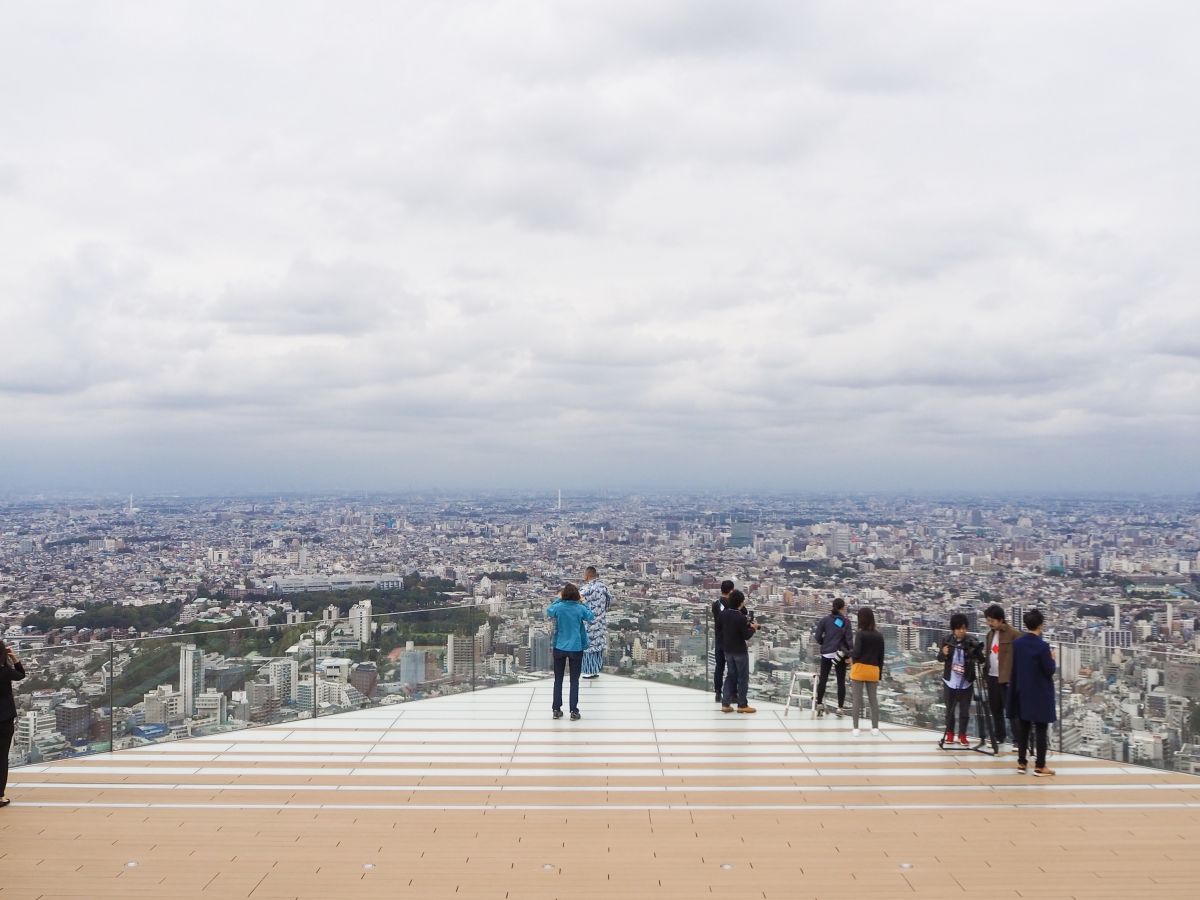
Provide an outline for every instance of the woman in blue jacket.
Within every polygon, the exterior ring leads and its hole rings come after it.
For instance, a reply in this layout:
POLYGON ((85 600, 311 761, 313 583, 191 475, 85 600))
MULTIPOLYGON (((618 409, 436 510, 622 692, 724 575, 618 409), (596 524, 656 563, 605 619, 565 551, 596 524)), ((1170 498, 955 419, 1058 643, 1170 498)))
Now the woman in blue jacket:
POLYGON ((1015 725, 1018 750, 1018 771, 1024 773, 1028 768, 1027 756, 1030 730, 1035 731, 1036 751, 1034 775, 1040 777, 1054 776, 1055 771, 1046 767, 1048 736, 1048 725, 1056 720, 1055 688, 1054 679, 1056 667, 1053 650, 1041 636, 1045 616, 1035 609, 1024 613, 1023 622, 1027 632, 1012 642, 1012 672, 1008 688, 1008 715, 1015 725))
POLYGON ((578 707, 579 687, 584 651, 588 644, 587 632, 585 623, 594 619, 595 615, 581 600, 581 593, 576 585, 568 582, 560 593, 560 598, 547 608, 546 615, 556 621, 553 656, 554 660, 554 682, 552 706, 553 718, 562 718, 562 686, 567 663, 570 662, 570 692, 569 697, 571 720, 581 719, 578 707))

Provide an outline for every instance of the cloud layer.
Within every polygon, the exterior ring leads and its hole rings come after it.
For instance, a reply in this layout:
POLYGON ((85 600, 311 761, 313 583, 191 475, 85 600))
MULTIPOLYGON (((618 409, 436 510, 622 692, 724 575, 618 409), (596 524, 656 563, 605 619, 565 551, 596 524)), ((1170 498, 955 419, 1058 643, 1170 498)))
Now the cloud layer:
POLYGON ((1200 432, 1199 124, 1191 113, 1200 10, 1182 3, 873 4, 673 2, 326 3, 31 5, 7 11, 0 48, 0 414, 6 440, 0 488, 251 489, 568 484, 812 488, 1198 489, 1194 451, 1200 432))

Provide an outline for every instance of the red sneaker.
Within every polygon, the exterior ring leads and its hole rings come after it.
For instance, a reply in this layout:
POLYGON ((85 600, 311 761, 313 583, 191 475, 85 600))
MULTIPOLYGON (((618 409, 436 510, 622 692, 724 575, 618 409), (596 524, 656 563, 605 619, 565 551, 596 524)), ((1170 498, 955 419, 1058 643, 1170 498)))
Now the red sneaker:
POLYGON ((963 746, 969 746, 969 742, 967 734, 961 732, 958 736, 958 742, 963 746))
POLYGON ((953 732, 948 731, 945 735, 943 742, 947 744, 952 744, 954 741, 954 736, 953 732))

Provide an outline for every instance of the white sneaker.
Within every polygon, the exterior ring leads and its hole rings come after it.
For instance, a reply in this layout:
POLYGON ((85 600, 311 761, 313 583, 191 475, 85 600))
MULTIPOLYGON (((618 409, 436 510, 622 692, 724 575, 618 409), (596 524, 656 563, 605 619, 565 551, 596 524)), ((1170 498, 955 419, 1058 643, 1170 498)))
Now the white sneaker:
POLYGON ((861 730, 859 728, 855 728, 851 731, 853 736, 858 736, 861 734, 861 730))
POLYGON ((880 736, 881 732, 879 728, 872 728, 871 732, 873 736, 880 736))

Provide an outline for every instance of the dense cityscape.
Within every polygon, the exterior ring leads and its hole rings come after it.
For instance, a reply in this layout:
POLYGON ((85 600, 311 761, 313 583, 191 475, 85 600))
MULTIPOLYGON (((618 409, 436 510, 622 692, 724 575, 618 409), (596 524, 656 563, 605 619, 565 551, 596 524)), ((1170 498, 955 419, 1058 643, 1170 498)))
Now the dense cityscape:
POLYGON ((975 498, 512 494, 206 498, 42 498, 11 500, 0 506, 0 630, 30 671, 18 688, 18 716, 10 763, 20 765, 544 677, 551 666, 551 634, 542 611, 562 586, 593 564, 614 593, 606 671, 709 690, 712 640, 708 607, 722 578, 733 578, 765 626, 752 647, 752 693, 783 701, 794 673, 814 670, 813 624, 835 598, 875 609, 889 648, 880 705, 889 721, 937 727, 942 700, 933 652, 952 612, 963 612, 979 632, 985 605, 999 602, 1017 624, 1024 609, 1042 608, 1059 657, 1059 749, 1111 759, 1200 773, 1200 502, 1166 498, 975 498))

